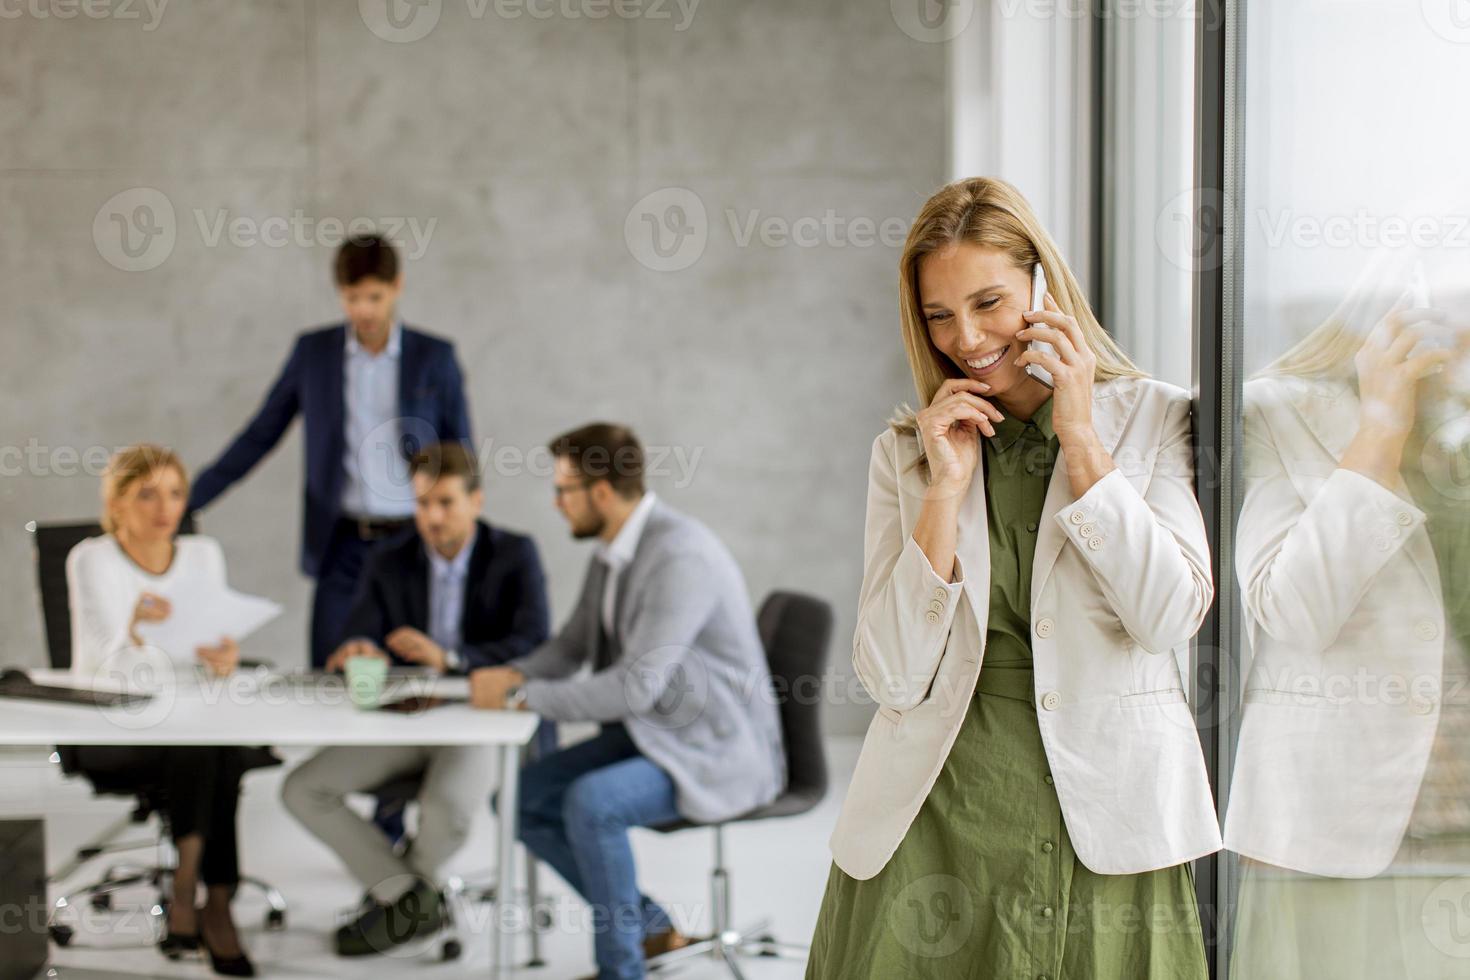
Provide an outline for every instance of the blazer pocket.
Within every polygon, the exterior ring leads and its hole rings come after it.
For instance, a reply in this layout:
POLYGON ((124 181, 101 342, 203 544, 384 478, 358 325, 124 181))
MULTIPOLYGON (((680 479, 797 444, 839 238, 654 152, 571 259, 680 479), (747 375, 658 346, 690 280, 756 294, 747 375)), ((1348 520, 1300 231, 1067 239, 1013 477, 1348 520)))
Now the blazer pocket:
POLYGON ((1263 688, 1247 689, 1242 698, 1244 703, 1259 703, 1297 707, 1329 707, 1334 703, 1323 695, 1306 692, 1263 688))
POLYGON ((1121 708, 1131 708, 1163 704, 1186 702, 1186 692, 1180 688, 1169 688, 1142 692, 1120 696, 1119 701, 1121 708))

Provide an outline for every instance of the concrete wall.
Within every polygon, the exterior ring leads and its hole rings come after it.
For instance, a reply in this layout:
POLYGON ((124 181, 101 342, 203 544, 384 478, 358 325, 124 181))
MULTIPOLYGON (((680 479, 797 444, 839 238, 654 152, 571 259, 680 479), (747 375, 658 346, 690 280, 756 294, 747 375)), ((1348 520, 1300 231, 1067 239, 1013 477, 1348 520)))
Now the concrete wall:
MULTIPOLYGON (((0 317, 6 338, 0 386, 4 663, 41 664, 43 656, 25 521, 84 518, 96 512, 98 462, 111 448, 146 439, 176 445, 193 468, 210 460, 258 403, 298 330, 337 316, 328 269, 340 223, 367 218, 401 234, 408 260, 404 316, 458 342, 480 443, 532 451, 557 431, 594 418, 618 419, 695 466, 686 480, 672 457, 654 489, 719 530, 743 565, 753 596, 784 587, 820 594, 837 608, 829 728, 858 730, 872 709, 851 697, 849 646, 859 581, 866 464, 871 440, 895 402, 913 398, 896 326, 896 247, 920 203, 944 178, 945 47, 916 39, 884 1, 627 3, 620 17, 594 0, 537 4, 436 0, 387 21, 382 2, 116 2, 83 9, 30 0, 0 22, 0 317)), ((205 514, 204 530, 223 540, 236 586, 286 601, 290 613, 250 642, 246 652, 301 664, 310 585, 296 572, 302 444, 295 428, 271 458, 205 514)), ((588 557, 553 510, 549 479, 503 459, 489 474, 489 517, 536 535, 550 572, 555 620, 565 618, 588 557)))

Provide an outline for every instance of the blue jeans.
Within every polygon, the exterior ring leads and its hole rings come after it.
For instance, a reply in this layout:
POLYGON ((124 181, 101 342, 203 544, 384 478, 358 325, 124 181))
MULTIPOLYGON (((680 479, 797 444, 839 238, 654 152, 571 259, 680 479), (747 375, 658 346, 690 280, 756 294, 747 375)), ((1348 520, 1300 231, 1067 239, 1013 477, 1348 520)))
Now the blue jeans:
POLYGON ((645 935, 665 932, 673 926, 666 911, 639 891, 628 829, 635 826, 655 826, 677 821, 674 784, 668 774, 640 754, 622 724, 609 724, 598 736, 525 765, 520 776, 519 839, 541 860, 550 865, 590 905, 599 980, 638 980, 645 976, 642 942, 645 935))

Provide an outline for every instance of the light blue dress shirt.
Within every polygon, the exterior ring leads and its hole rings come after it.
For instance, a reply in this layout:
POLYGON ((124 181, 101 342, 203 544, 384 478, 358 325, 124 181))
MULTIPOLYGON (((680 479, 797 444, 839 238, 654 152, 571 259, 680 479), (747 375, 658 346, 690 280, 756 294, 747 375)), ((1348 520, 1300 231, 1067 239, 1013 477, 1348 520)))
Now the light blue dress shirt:
POLYGON ((344 355, 344 480, 341 503, 344 514, 351 517, 394 518, 411 517, 415 507, 408 464, 400 449, 399 392, 402 324, 394 323, 386 347, 376 355, 364 349, 348 324, 344 355))
POLYGON ((431 639, 445 651, 457 652, 462 644, 462 621, 465 587, 469 560, 479 533, 477 524, 475 529, 457 554, 451 559, 445 559, 435 548, 425 545, 430 562, 429 605, 429 634, 431 639))

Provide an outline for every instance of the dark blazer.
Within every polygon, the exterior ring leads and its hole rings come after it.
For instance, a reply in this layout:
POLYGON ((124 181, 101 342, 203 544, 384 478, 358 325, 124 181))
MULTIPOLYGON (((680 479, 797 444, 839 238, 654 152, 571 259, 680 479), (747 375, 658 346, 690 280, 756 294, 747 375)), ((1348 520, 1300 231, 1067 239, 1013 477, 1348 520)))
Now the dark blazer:
MULTIPOLYGON (((305 479, 300 565, 305 574, 317 577, 339 513, 345 471, 342 463, 345 445, 344 373, 345 323, 301 333, 286 363, 254 417, 216 460, 196 475, 188 506, 190 511, 202 509, 253 468, 277 444, 298 412, 305 418, 305 479)), ((401 333, 399 404, 406 455, 433 441, 471 441, 471 431, 463 382, 452 342, 404 326, 401 333)))
MULTIPOLYGON (((529 653, 549 636, 549 611, 545 581, 536 546, 530 538, 481 522, 468 562, 461 622, 462 653, 467 670, 499 665, 529 653)), ((428 634, 431 565, 422 540, 415 529, 383 542, 369 556, 342 639, 363 637, 383 646, 386 636, 399 626, 409 626, 428 634)))

